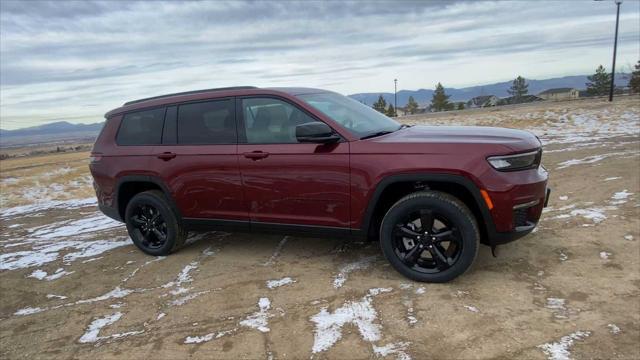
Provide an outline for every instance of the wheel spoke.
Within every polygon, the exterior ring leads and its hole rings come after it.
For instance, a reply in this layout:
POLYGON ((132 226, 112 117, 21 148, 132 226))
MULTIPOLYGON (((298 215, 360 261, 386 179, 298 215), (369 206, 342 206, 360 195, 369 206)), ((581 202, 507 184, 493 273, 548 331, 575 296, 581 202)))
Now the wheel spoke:
POLYGON ((433 242, 438 243, 445 241, 459 242, 458 241, 458 236, 457 238, 455 229, 449 229, 451 230, 446 230, 439 233, 433 234, 433 237, 437 238, 433 242))
POLYGON ((440 249, 437 245, 430 248, 429 251, 432 255, 434 260, 437 264, 439 268, 443 270, 451 266, 450 261, 450 260, 446 258, 440 249))
POLYGON ((421 248, 417 245, 416 245, 404 256, 403 261, 406 264, 412 266, 416 263, 418 259, 419 259, 422 252, 422 248, 421 248))
POLYGON ((145 223, 139 216, 135 215, 131 217, 131 219, 136 225, 141 226, 145 224, 145 223))
POLYGON ((166 238, 165 234, 162 233, 158 228, 154 227, 151 230, 156 236, 160 241, 164 241, 166 238))
POLYGON ((427 232, 431 233, 433 228, 434 223, 434 219, 432 211, 428 210, 421 210, 420 213, 421 231, 423 232, 427 232))
POLYGON ((420 234, 410 229, 405 225, 398 224, 397 227, 397 229, 406 235, 414 238, 420 236, 420 234))

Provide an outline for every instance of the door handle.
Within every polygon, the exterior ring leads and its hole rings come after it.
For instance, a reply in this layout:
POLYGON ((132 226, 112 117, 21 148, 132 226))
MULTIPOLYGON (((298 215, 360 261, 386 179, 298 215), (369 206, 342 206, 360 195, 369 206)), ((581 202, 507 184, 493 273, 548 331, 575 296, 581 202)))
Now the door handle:
POLYGON ((249 159, 256 160, 267 158, 269 155, 269 153, 267 152, 258 151, 254 151, 252 152, 247 152, 243 153, 244 157, 249 159))
POLYGON ((177 156, 175 153, 169 152, 164 152, 157 155, 157 158, 161 159, 165 161, 171 160, 177 156))

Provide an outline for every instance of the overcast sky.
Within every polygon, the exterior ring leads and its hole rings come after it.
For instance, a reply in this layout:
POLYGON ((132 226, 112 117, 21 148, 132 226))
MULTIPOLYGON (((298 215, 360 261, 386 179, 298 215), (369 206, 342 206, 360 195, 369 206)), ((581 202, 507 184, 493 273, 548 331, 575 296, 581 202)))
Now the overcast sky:
MULTIPOLYGON (((518 75, 533 79, 592 73, 599 63, 610 69, 616 7, 612 0, 601 1, 425 2, 332 1, 324 2, 165 2, 62 2, 12 1, 1 0, 0 8, 0 128, 11 129, 62 120, 90 123, 101 121, 104 113, 128 100, 171 92, 238 85, 319 87, 347 94, 359 92, 393 92, 393 78, 398 78, 400 89, 432 88, 439 81, 447 87, 462 87, 508 80, 518 75)), ((618 69, 626 70, 640 57, 640 1, 626 0, 621 7, 618 59, 618 69)))

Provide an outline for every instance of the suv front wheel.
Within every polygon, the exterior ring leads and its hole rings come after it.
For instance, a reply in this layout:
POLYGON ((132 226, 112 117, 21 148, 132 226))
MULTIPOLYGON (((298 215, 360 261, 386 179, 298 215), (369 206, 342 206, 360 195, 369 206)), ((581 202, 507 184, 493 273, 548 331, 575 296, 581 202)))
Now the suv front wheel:
POLYGON ((380 240, 383 253, 395 269, 412 280, 424 282, 447 282, 464 273, 474 261, 477 255, 480 237, 475 218, 467 207, 458 199, 448 194, 434 191, 424 191, 405 196, 393 205, 383 219, 380 232, 380 240))
POLYGON ((139 193, 132 198, 127 205, 125 213, 125 220, 127 229, 130 236, 135 245, 144 252, 150 255, 158 256, 167 255, 179 249, 184 243, 188 233, 181 226, 175 213, 172 209, 164 195, 161 191, 152 190, 139 193))

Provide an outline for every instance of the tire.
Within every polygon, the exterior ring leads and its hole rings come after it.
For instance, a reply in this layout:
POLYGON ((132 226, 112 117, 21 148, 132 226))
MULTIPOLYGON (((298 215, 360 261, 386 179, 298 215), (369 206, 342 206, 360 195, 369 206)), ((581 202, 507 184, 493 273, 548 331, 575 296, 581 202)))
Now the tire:
POLYGON ((380 241, 383 254, 395 269, 409 279, 422 282, 442 283, 451 281, 469 269, 477 256, 480 241, 480 237, 476 220, 468 208, 458 199, 448 194, 435 191, 421 191, 403 197, 390 208, 383 219, 380 231, 380 241))
POLYGON ((188 233, 181 225, 177 215, 162 192, 157 190, 152 190, 136 194, 128 203, 125 212, 125 221, 128 233, 134 244, 141 250, 149 255, 160 256, 167 255, 176 251, 183 246, 187 237, 188 233))

